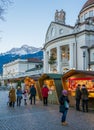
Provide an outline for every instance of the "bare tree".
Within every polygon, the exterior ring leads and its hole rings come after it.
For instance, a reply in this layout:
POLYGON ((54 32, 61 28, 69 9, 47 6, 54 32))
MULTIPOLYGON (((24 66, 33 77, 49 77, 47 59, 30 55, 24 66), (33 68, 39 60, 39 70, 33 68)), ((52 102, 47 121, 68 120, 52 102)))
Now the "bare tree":
POLYGON ((0 0, 0 20, 4 20, 4 14, 6 10, 7 10, 9 5, 12 4, 13 0, 0 0))

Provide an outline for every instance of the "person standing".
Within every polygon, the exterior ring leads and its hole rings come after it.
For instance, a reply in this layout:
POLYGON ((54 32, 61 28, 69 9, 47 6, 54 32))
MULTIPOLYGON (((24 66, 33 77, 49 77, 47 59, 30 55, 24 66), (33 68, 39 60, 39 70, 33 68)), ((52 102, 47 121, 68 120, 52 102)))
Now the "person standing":
POLYGON ((9 92, 9 97, 10 101, 9 99, 9 105, 10 107, 14 107, 15 106, 16 96, 14 87, 12 85, 12 87, 9 92))
POLYGON ((21 105, 22 95, 22 91, 20 86, 18 86, 16 94, 17 94, 17 106, 20 106, 21 105))
POLYGON ((62 93, 62 94, 59 99, 60 107, 60 112, 62 113, 61 122, 62 125, 67 125, 69 123, 66 122, 66 118, 69 107, 69 103, 68 92, 67 90, 63 90, 62 93))
POLYGON ((75 92, 76 104, 76 110, 79 111, 80 111, 80 106, 81 94, 81 90, 80 89, 81 85, 79 83, 78 85, 75 92))
POLYGON ((89 101, 88 96, 89 94, 87 89, 85 85, 83 83, 81 91, 82 95, 81 97, 82 99, 82 109, 84 113, 85 111, 88 112, 88 99, 89 101))
POLYGON ((32 84, 30 90, 30 103, 32 106, 32 101, 34 98, 34 105, 36 102, 36 89, 34 85, 35 84, 32 84))
POLYGON ((48 94, 49 90, 46 84, 44 86, 43 84, 42 91, 43 103, 43 105, 46 105, 47 107, 48 103, 48 94))
POLYGON ((28 93, 27 89, 25 89, 23 93, 24 103, 24 105, 27 105, 28 93))

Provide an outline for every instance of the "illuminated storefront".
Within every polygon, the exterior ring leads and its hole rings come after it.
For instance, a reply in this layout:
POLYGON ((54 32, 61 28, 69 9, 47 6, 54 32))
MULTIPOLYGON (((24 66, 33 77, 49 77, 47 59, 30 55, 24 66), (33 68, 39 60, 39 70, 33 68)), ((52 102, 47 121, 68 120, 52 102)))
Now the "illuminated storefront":
MULTIPOLYGON (((60 74, 44 74, 39 78, 38 82, 39 80, 39 85, 41 90, 44 83, 45 84, 47 85, 49 89, 48 102, 53 104, 57 104, 60 102, 58 100, 62 90, 63 89, 62 85, 62 81, 61 78, 62 80, 62 75, 60 74)), ((42 95, 41 96, 42 98, 42 95)))
POLYGON ((36 98, 39 99, 40 99, 40 98, 39 94, 40 96, 39 87, 37 84, 37 80, 34 79, 30 77, 26 77, 24 80, 25 85, 25 89, 27 89, 29 93, 31 85, 34 84, 35 87, 37 92, 36 94, 36 98))
POLYGON ((80 84, 82 88, 83 83, 84 84, 85 84, 89 93, 89 96, 90 104, 92 104, 92 102, 94 99, 94 71, 90 71, 76 70, 71 70, 69 71, 63 75, 62 79, 63 83, 63 88, 67 89, 69 93, 70 101, 71 99, 71 104, 74 105, 75 103, 75 91, 78 84, 80 84))
MULTIPOLYGON (((75 90, 78 84, 80 84, 82 86, 84 84, 85 84, 87 88, 89 93, 89 97, 94 97, 94 78, 90 77, 86 78, 69 78, 69 84, 68 91, 69 91, 73 92, 71 93, 75 95, 75 90)), ((80 87, 80 89, 81 89, 81 88, 80 87)))

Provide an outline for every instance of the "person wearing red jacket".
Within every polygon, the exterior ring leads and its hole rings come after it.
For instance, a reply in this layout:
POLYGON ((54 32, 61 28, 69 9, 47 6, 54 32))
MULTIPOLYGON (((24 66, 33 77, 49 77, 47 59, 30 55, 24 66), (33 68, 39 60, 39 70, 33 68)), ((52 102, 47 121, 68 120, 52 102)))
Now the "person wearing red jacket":
POLYGON ((48 103, 48 94, 49 90, 46 84, 44 86, 43 84, 42 91, 43 103, 43 105, 46 105, 47 107, 48 103))

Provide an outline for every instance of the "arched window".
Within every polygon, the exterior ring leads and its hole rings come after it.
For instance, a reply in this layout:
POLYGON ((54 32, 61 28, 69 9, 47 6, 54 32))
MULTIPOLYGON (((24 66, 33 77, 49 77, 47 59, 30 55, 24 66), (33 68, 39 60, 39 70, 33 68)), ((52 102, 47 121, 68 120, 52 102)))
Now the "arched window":
POLYGON ((51 36, 53 37, 55 34, 55 28, 52 28, 51 31, 51 36))

